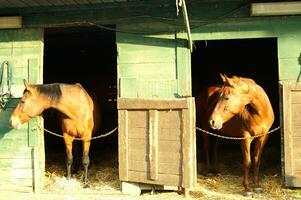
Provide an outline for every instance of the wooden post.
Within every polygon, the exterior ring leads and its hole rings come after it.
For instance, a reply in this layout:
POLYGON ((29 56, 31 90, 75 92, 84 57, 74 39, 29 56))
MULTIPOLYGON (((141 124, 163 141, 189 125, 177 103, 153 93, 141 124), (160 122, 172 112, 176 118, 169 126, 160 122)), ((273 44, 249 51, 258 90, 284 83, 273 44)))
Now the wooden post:
POLYGON ((119 110, 119 120, 118 127, 119 135, 118 133, 119 151, 119 176, 121 180, 128 180, 128 136, 128 111, 126 110, 119 110))
POLYGON ((156 110, 149 110, 149 157, 150 175, 150 179, 155 180, 159 179, 158 178, 158 111, 156 110))

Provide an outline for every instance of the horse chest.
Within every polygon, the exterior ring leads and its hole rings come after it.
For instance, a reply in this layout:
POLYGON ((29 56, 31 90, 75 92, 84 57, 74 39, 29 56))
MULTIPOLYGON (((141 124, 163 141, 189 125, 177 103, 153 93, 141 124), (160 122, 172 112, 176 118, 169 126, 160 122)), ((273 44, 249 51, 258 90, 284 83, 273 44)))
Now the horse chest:
POLYGON ((62 131, 69 134, 70 135, 74 136, 79 137, 84 133, 84 130, 86 130, 87 124, 83 123, 82 120, 74 120, 67 118, 63 118, 62 121, 61 125, 62 127, 62 131))

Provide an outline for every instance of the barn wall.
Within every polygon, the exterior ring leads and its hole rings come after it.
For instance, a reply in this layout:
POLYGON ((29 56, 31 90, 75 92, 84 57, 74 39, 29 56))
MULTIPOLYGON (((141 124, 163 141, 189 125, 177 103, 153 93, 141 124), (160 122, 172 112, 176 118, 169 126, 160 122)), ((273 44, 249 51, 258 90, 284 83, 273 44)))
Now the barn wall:
POLYGON ((24 90, 23 79, 28 80, 33 83, 38 83, 42 82, 40 74, 41 66, 43 62, 42 58, 43 46, 42 39, 43 33, 42 29, 20 29, 18 30, 4 30, 0 31, 0 62, 9 61, 12 63, 13 69, 13 80, 12 92, 13 98, 9 100, 4 110, 0 114, 0 143, 1 147, 0 154, 0 158, 1 162, 0 167, 0 183, 1 189, 9 191, 33 191, 34 187, 38 191, 38 185, 41 175, 44 171, 43 167, 44 163, 43 157, 44 149, 41 135, 37 134, 37 129, 33 129, 37 124, 38 119, 34 119, 29 123, 24 124, 19 130, 11 129, 9 123, 9 118, 13 110, 17 104, 24 90))

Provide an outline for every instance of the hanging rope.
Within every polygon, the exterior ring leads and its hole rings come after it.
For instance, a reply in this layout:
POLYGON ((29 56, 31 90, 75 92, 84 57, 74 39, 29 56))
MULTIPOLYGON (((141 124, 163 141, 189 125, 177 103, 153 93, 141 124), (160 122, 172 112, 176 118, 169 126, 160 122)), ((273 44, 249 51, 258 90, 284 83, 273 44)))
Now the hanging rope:
POLYGON ((12 76, 12 63, 9 61, 3 61, 0 70, 0 110, 1 110, 5 108, 6 104, 11 96, 12 76), (6 82, 5 80, 6 78, 6 82))

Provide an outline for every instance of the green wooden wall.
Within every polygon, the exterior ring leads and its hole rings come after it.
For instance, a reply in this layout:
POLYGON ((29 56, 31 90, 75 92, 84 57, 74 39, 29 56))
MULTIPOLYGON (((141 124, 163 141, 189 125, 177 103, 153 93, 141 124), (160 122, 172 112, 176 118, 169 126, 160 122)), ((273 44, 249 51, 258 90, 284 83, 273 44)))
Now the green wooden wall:
POLYGON ((194 40, 208 40, 231 39, 254 38, 277 38, 279 71, 279 80, 282 81, 290 80, 297 81, 300 73, 301 61, 300 62, 301 52, 301 28, 300 24, 301 18, 299 17, 290 17, 286 18, 266 18, 262 19, 256 18, 246 20, 244 19, 238 19, 234 21, 229 20, 222 23, 218 23, 199 27, 192 29, 192 36, 194 40))
POLYGON ((191 96, 191 72, 189 63, 190 59, 190 53, 186 46, 186 41, 181 39, 177 39, 177 34, 144 35, 140 34, 117 33, 117 37, 116 37, 118 56, 118 67, 119 97, 136 98, 178 98, 191 96))
POLYGON ((17 30, 0 30, 0 62, 9 61, 13 64, 13 97, 7 104, 5 109, 0 112, 0 143, 1 147, 0 152, 0 190, 27 191, 33 191, 33 188, 37 186, 38 179, 36 182, 34 180, 39 177, 43 170, 44 161, 41 152, 43 149, 43 141, 41 135, 38 135, 36 130, 31 129, 36 125, 37 119, 34 119, 28 123, 24 124, 19 130, 11 129, 9 124, 9 120, 11 113, 19 101, 19 97, 21 97, 24 89, 23 83, 23 79, 26 79, 33 83, 42 82, 41 73, 43 45, 42 41, 43 35, 42 29, 21 29, 17 30), (34 168, 42 168, 35 171, 34 168))

